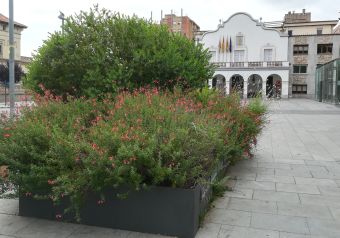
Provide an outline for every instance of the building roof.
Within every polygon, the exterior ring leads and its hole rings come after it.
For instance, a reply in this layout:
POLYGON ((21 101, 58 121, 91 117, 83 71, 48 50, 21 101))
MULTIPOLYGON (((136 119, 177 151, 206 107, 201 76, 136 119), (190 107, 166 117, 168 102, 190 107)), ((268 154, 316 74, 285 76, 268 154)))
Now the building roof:
POLYGON ((333 33, 336 34, 336 33, 340 33, 340 18, 337 24, 333 29, 333 33))
POLYGON ((322 21, 312 21, 308 22, 292 23, 284 23, 285 26, 309 26, 326 25, 336 25, 337 23, 337 21, 335 20, 326 20, 322 21))
MULTIPOLYGON (((0 22, 3 23, 7 23, 8 25, 9 21, 9 18, 0 13, 0 22)), ((20 23, 14 21, 14 25, 21 28, 27 28, 27 26, 20 23)))
POLYGON ((218 32, 219 29, 224 28, 224 25, 229 22, 232 18, 238 15, 244 15, 246 16, 252 21, 256 24, 256 26, 260 27, 264 30, 269 31, 274 31, 279 34, 279 35, 284 37, 288 37, 288 34, 284 33, 283 33, 279 31, 273 27, 268 27, 266 26, 261 22, 253 18, 249 13, 243 12, 237 12, 232 15, 225 21, 223 23, 219 24, 217 29, 212 31, 207 31, 202 35, 202 39, 208 34, 218 32))

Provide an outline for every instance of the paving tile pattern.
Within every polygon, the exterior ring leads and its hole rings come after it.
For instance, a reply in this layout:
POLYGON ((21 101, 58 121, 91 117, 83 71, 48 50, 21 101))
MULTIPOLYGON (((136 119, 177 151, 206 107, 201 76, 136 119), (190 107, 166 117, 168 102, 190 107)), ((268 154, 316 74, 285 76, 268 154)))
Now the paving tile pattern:
POLYGON ((205 225, 200 229, 197 237, 212 238, 228 237, 255 238, 259 237, 278 238, 340 238, 340 232, 340 108, 332 105, 302 99, 298 100, 275 101, 270 104, 270 112, 268 116, 269 124, 265 129, 259 139, 254 159, 242 161, 235 166, 229 168, 229 176, 235 179, 233 191, 225 192, 224 197, 213 203, 218 205, 220 200, 224 201, 223 206, 217 206, 209 212, 205 225), (225 219, 223 214, 231 214, 232 211, 236 217, 225 219), (211 232, 206 233, 208 226, 211 232))

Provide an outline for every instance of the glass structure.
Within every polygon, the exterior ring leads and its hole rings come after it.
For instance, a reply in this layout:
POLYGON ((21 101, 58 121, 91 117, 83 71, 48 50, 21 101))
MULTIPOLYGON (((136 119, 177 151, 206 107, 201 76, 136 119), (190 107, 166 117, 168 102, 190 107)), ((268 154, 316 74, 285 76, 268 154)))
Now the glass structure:
POLYGON ((315 91, 316 99, 321 102, 328 102, 338 104, 340 103, 340 58, 338 58, 318 67, 316 70, 315 91))

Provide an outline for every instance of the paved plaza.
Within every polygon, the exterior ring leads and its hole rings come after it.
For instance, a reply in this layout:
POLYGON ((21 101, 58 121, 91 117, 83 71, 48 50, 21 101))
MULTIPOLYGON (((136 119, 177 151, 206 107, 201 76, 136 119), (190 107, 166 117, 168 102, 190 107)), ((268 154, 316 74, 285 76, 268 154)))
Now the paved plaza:
MULTIPOLYGON (((232 190, 225 193, 223 197, 216 200, 205 218, 203 225, 198 232, 196 238, 340 238, 340 108, 332 105, 304 99, 291 99, 278 101, 268 101, 270 112, 268 116, 269 123, 258 140, 258 145, 254 159, 241 161, 237 165, 230 168, 228 173, 231 179, 228 183, 232 190)), ((19 237, 45 238, 56 237, 60 238, 91 237, 101 238, 112 237, 141 237, 150 238, 163 236, 124 231, 107 229, 27 218, 17 216, 18 210, 18 200, 0 200, 0 238, 19 237)))

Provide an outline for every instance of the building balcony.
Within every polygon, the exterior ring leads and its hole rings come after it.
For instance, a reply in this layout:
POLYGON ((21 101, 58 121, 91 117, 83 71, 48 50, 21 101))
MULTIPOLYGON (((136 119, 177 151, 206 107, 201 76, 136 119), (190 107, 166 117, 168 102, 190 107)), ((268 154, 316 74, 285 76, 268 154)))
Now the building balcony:
POLYGON ((251 62, 212 62, 213 65, 220 69, 223 68, 240 68, 244 69, 246 68, 250 69, 259 68, 280 68, 285 67, 283 68, 289 67, 289 62, 287 61, 255 61, 251 62))

